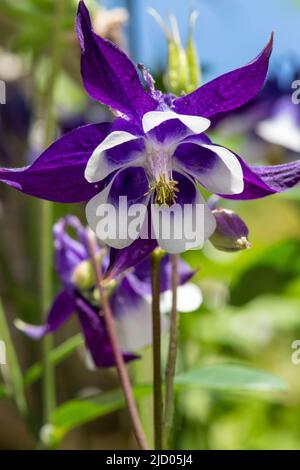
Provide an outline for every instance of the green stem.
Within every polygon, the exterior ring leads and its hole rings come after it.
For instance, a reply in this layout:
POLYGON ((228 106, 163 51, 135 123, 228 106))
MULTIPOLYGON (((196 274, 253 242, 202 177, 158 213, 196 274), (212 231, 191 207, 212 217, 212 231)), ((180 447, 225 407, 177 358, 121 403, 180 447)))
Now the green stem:
POLYGON ((24 384, 23 377, 18 360, 11 337, 5 314, 3 307, 2 301, 0 298, 0 339, 4 342, 5 348, 6 357, 8 368, 8 382, 10 387, 11 387, 16 404, 21 414, 27 418, 28 416, 28 408, 26 399, 24 391, 24 384))
POLYGON ((170 329, 168 353, 165 381, 165 403, 164 426, 164 436, 167 445, 169 443, 172 426, 174 409, 174 381, 176 369, 177 343, 178 324, 177 311, 177 297, 178 275, 178 255, 173 254, 171 258, 172 260, 172 307, 170 319, 170 329))
MULTIPOLYGON (((52 209, 51 204, 41 200, 40 205, 40 277, 40 295, 41 309, 44 315, 49 308, 52 297, 52 241, 51 237, 52 223, 52 209)), ((43 412, 44 422, 48 423, 52 412, 55 407, 55 385, 54 368, 49 359, 51 350, 53 345, 53 338, 50 336, 46 336, 43 341, 43 365, 44 369, 43 382, 43 404, 44 408, 43 412)))
POLYGON ((162 254, 159 249, 152 252, 152 315, 153 357, 153 408, 154 430, 154 444, 155 450, 161 450, 163 446, 162 441, 162 420, 163 412, 162 389, 161 364, 161 329, 160 306, 160 261, 162 254))
MULTIPOLYGON (((51 68, 48 81, 46 85, 45 102, 46 117, 45 120, 45 147, 49 146, 55 136, 55 132, 56 126, 54 112, 54 95, 56 82, 61 62, 62 49, 61 38, 66 0, 55 0, 55 12, 53 20, 53 36, 51 62, 51 68)), ((40 299, 41 309, 44 315, 45 315, 50 306, 52 299, 52 234, 53 208, 51 203, 46 201, 40 201, 39 208, 40 240, 40 299)), ((44 422, 49 422, 51 414, 55 407, 55 385, 54 368, 49 359, 49 354, 53 346, 53 337, 47 336, 43 341, 43 355, 44 369, 43 392, 44 416, 44 422)))

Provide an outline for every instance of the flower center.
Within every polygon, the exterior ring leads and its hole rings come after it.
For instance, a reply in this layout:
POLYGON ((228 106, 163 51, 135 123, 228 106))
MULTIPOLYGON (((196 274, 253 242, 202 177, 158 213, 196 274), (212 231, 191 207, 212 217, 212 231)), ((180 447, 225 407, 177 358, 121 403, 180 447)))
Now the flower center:
POLYGON ((148 141, 146 144, 146 163, 149 180, 149 192, 154 193, 154 203, 160 205, 166 205, 170 206, 176 203, 176 193, 180 191, 177 186, 178 182, 173 179, 172 172, 172 158, 174 150, 172 147, 168 146, 168 147, 156 142, 148 141))

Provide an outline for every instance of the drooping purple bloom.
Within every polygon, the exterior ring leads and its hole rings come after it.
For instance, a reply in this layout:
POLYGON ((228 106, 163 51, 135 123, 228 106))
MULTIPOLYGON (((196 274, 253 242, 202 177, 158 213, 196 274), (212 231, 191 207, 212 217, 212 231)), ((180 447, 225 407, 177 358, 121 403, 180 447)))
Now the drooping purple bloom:
MULTIPOLYGON (((114 365, 114 359, 103 317, 99 311, 99 301, 92 268, 89 258, 87 239, 87 232, 76 217, 68 216, 56 223, 53 230, 55 255, 55 266, 63 288, 56 297, 49 312, 46 323, 40 326, 26 324, 17 320, 17 326, 25 333, 34 339, 38 339, 49 333, 56 331, 72 314, 76 313, 85 339, 86 345, 95 364, 99 367, 109 367, 114 365), (77 233, 77 239, 73 238, 67 233, 70 227, 77 233)), ((126 270, 114 264, 113 258, 109 261, 104 248, 99 248, 97 254, 103 273, 110 265, 110 276, 106 276, 110 304, 114 318, 117 332, 125 361, 129 361, 137 358, 135 351, 151 343, 151 297, 150 259, 145 257, 144 247, 140 250, 136 247, 134 260, 131 264, 127 262, 126 270)), ((164 297, 171 290, 171 265, 169 256, 165 256, 161 263, 161 283, 162 307, 167 304, 164 297)), ((186 284, 195 273, 180 259, 179 268, 179 286, 186 284)), ((195 297, 190 305, 191 310, 199 307, 199 293, 195 292, 195 297)), ((179 300, 181 295, 186 297, 186 290, 180 293, 180 289, 192 289, 189 284, 179 288, 179 300)), ((167 319, 162 316, 162 326, 167 327, 167 319)), ((169 307, 164 307, 165 312, 169 307)))
MULTIPOLYGON (((96 209, 100 204, 109 203, 115 205, 118 212, 119 196, 126 196, 129 204, 141 203, 147 206, 152 202, 171 211, 173 203, 199 205, 204 207, 204 239, 209 238, 216 228, 215 219, 197 188, 196 181, 212 193, 218 194, 225 198, 246 199, 255 199, 286 190, 300 181, 300 160, 290 164, 268 167, 250 167, 239 157, 226 148, 212 143, 204 134, 213 119, 221 113, 226 113, 243 105, 256 96, 264 84, 273 42, 273 37, 260 54, 246 66, 225 74, 202 86, 189 95, 179 97, 165 96, 146 81, 146 91, 134 65, 117 46, 95 34, 84 2, 80 0, 77 21, 77 31, 82 54, 81 70, 84 85, 90 96, 111 108, 119 116, 113 123, 84 126, 62 137, 44 152, 32 166, 18 170, 0 169, 0 180, 27 194, 59 202, 71 202, 88 201, 87 214, 89 224, 95 231, 97 222, 96 209)), ((169 252, 185 251, 185 240, 163 240, 158 237, 158 243, 169 252)), ((118 249, 126 247, 133 243, 132 239, 111 239, 107 237, 105 242, 118 249)))

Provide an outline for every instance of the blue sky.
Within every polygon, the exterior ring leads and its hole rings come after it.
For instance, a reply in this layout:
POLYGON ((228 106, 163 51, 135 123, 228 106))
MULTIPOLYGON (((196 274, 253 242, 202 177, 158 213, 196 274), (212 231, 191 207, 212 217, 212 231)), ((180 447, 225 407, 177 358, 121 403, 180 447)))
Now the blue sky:
POLYGON ((166 59, 166 50, 163 34, 152 18, 147 13, 147 8, 152 7, 158 10, 162 16, 166 17, 171 12, 178 17, 182 38, 186 37, 189 13, 194 7, 200 12, 195 32, 200 59, 205 64, 209 65, 208 79, 244 64, 256 56, 266 43, 271 32, 275 31, 275 46, 271 65, 274 69, 287 55, 297 57, 300 65, 300 2, 296 0, 102 0, 103 4, 110 7, 118 5, 132 4, 133 11, 131 28, 132 34, 132 52, 136 61, 142 62, 152 69, 163 67, 166 59))

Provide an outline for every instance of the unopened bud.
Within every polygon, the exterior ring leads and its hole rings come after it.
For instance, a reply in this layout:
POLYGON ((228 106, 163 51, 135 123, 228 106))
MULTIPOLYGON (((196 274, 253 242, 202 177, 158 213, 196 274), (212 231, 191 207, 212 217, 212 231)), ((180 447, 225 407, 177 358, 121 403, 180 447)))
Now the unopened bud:
POLYGON ((190 20, 189 38, 186 47, 183 46, 181 40, 177 21, 175 15, 170 15, 170 28, 164 23, 157 11, 152 8, 148 10, 160 26, 164 33, 168 44, 168 65, 165 76, 166 85, 170 93, 180 96, 183 93, 189 93, 194 90, 199 86, 201 72, 200 71, 196 47, 193 38, 193 31, 197 15, 196 11, 192 13, 190 20))
POLYGON ((248 240, 248 228, 242 219, 234 212, 230 210, 222 208, 219 208, 212 211, 216 219, 216 229, 214 233, 210 238, 210 242, 219 250, 229 252, 239 251, 250 248, 251 244, 248 240))
POLYGON ((179 95, 183 92, 185 92, 188 85, 189 75, 187 60, 187 56, 185 51, 181 43, 180 35, 176 18, 172 15, 170 15, 171 31, 171 35, 168 41, 168 66, 166 74, 166 80, 169 91, 175 95, 179 95))
POLYGON ((187 62, 189 73, 189 78, 187 86, 187 94, 193 91, 199 87, 201 79, 201 71, 198 57, 198 53, 194 39, 194 28, 196 20, 198 16, 198 12, 194 11, 191 15, 190 19, 190 23, 189 36, 186 48, 186 52, 187 62))

